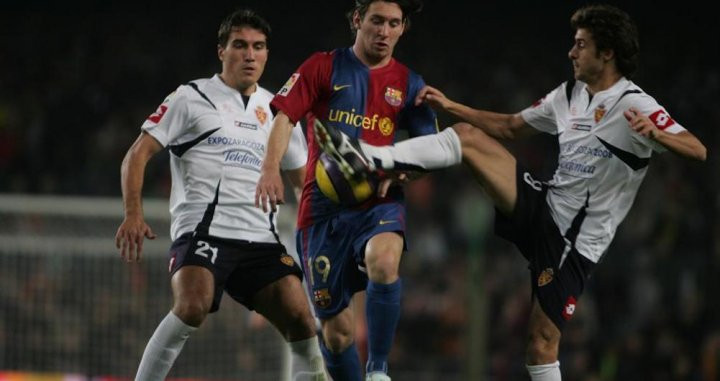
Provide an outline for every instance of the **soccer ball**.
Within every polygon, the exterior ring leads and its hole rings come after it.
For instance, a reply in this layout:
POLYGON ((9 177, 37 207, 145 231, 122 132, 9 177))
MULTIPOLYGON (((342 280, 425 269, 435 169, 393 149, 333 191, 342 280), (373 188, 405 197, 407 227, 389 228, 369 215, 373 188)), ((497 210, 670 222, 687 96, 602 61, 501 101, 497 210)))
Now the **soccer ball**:
POLYGON ((321 192, 335 203, 347 206, 355 205, 365 201, 375 194, 377 188, 378 182, 373 176, 367 176, 366 178, 357 180, 353 179, 346 179, 339 167, 339 164, 327 154, 322 152, 316 163, 315 172, 316 182, 321 192))

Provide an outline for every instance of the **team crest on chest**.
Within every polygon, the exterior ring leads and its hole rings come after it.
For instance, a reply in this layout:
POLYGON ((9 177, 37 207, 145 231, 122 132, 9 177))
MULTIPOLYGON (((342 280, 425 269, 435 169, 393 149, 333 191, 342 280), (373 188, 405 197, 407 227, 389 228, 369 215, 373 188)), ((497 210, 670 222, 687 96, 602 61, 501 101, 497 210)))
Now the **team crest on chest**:
POLYGON ((385 93, 384 97, 385 99, 390 105, 395 106, 400 106, 402 102, 402 93, 401 91, 388 86, 385 93))
POLYGON ((594 111, 594 119, 597 124, 602 118, 605 115, 606 111, 604 104, 600 104, 594 111))
POLYGON ((265 110, 260 106, 257 106, 255 109, 255 114, 257 118, 261 125, 265 124, 265 123, 267 119, 267 114, 265 110))

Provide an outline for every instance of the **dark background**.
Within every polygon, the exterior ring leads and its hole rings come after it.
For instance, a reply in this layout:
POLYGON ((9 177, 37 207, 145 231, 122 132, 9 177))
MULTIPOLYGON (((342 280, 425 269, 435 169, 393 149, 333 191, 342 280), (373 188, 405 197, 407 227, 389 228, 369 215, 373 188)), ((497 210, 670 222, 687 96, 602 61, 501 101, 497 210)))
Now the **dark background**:
MULTIPOLYGON (((216 32, 221 19, 239 5, 254 8, 271 23, 270 56, 261 84, 272 92, 279 88, 299 64, 314 51, 352 45, 353 39, 343 14, 353 5, 350 1, 269 1, 121 4, 62 2, 2 2, 0 15, 0 193, 120 196, 119 165, 145 118, 182 82, 209 76, 221 69, 216 53, 216 32)), ((720 287, 720 237, 717 146, 720 123, 720 78, 717 16, 696 2, 661 3, 642 1, 619 5, 635 19, 640 30, 641 66, 634 81, 666 107, 674 119, 694 133, 708 148, 707 163, 691 163, 668 154, 655 158, 637 200, 579 305, 578 315, 565 332, 560 356, 566 379, 717 380, 720 348, 720 313, 716 296, 720 287)), ((529 295, 525 265, 512 247, 494 237, 488 223, 490 207, 466 169, 458 167, 427 176, 408 187, 410 252, 404 260, 405 295, 403 315, 394 352, 395 369, 445 369, 450 374, 463 373, 471 352, 466 333, 473 322, 486 321, 487 373, 497 379, 522 379, 525 329, 529 295), (465 300, 477 292, 487 296, 487 309, 480 318, 471 313, 465 300), (468 271, 468 263, 481 256, 479 275, 468 271)), ((574 37, 568 22, 573 10, 586 2, 484 2, 428 1, 396 48, 396 57, 454 99, 478 108, 517 113, 572 75, 567 53, 574 37)), ((542 137, 510 146, 521 160, 548 176, 554 167, 554 138, 542 137)), ((169 190, 168 162, 160 155, 151 162, 146 178, 145 197, 167 197, 169 190)), ((445 115, 438 115, 443 126, 454 121, 445 115)))
MULTIPOLYGON (((0 15, 2 76, 0 80, 1 190, 15 192, 119 195, 117 165, 142 122, 177 85, 191 79, 206 77, 221 69, 216 54, 216 33, 220 20, 238 5, 252 7, 267 18, 273 27, 270 58, 261 84, 272 91, 278 87, 311 52, 352 44, 352 38, 343 15, 350 6, 350 1, 252 1, 244 2, 214 2, 208 5, 179 3, 125 4, 11 2, 0 15)), ((567 54, 574 37, 567 20, 578 4, 549 5, 532 2, 461 3, 429 1, 423 12, 413 17, 413 26, 397 47, 397 57, 454 98, 479 107, 515 113, 572 75, 567 54)), ((670 110, 673 116, 712 147, 717 96, 718 31, 711 14, 686 2, 669 5, 653 5, 646 1, 623 6, 637 21, 641 33, 642 63, 636 82, 670 110)))

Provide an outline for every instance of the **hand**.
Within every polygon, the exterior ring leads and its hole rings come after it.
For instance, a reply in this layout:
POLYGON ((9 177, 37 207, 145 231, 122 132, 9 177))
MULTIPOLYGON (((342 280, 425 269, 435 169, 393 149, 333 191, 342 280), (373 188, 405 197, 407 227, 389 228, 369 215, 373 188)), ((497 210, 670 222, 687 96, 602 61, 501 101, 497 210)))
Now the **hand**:
POLYGON ((446 111, 452 102, 439 90, 433 87, 427 85, 421 89, 415 99, 415 105, 417 106, 424 102, 431 106, 433 109, 446 111))
POLYGON ((270 205, 270 209, 274 212, 277 212, 277 205, 284 203, 284 188, 281 176, 279 170, 272 171, 263 169, 256 188, 255 203, 255 207, 261 207, 264 212, 268 213, 268 201, 270 205))
POLYGON ((391 176, 383 179, 380 182, 377 189, 377 197, 381 198, 385 197, 389 188, 394 182, 402 184, 406 183, 410 181, 408 175, 403 172, 393 172, 391 176))
POLYGON ((130 217, 126 217, 118 229, 115 239, 116 246, 119 250, 121 257, 127 262, 140 262, 142 255, 144 238, 155 239, 157 236, 145 222, 142 216, 130 217))
POLYGON ((645 115, 639 112, 635 107, 631 107, 623 113, 625 117, 630 123, 629 127, 635 131, 642 136, 654 139, 660 132, 656 125, 645 115))

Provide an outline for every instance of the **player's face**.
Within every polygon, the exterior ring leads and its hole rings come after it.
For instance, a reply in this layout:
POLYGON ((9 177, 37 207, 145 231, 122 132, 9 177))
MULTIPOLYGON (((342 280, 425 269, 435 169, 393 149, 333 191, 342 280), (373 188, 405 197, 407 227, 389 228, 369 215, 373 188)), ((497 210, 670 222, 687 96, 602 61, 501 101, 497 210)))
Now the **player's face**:
POLYGON ((255 91, 255 85, 261 76, 268 58, 268 51, 266 37, 261 31, 250 27, 243 26, 241 27, 233 27, 229 36, 226 46, 218 46, 218 55, 222 63, 223 70, 221 75, 226 84, 237 89, 245 95, 249 95, 255 91))
POLYGON ((599 52, 591 34, 587 29, 578 28, 575 35, 574 44, 568 54, 573 66, 575 79, 589 84, 593 84, 601 78, 608 60, 606 53, 599 52))
POLYGON ((353 21, 357 30, 355 45, 355 52, 360 54, 362 59, 364 58, 372 64, 383 64, 390 60, 392 56, 394 48, 404 30, 403 16, 402 11, 398 4, 382 1, 377 1, 370 4, 363 18, 356 13, 353 21))

